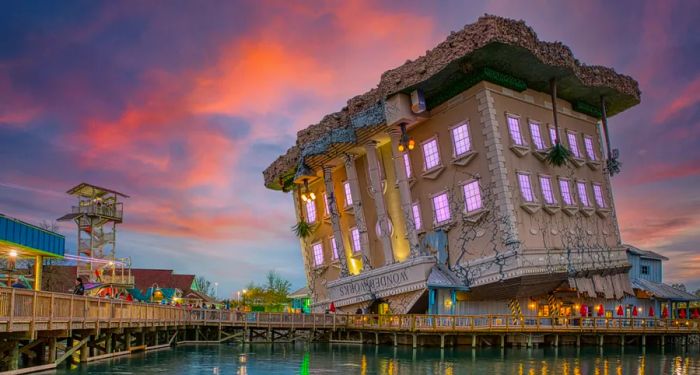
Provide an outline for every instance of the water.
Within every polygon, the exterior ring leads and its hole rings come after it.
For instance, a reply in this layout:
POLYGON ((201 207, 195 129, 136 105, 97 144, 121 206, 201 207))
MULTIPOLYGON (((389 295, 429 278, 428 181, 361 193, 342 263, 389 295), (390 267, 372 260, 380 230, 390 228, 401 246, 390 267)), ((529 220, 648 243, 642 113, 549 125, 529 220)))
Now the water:
POLYGON ((552 375, 557 374, 583 375, 590 374, 602 375, 633 374, 700 374, 700 349, 692 346, 686 351, 668 346, 664 352, 658 348, 643 350, 626 346, 623 351, 619 346, 603 348, 585 347, 578 350, 572 347, 537 349, 478 349, 473 351, 469 348, 421 348, 414 350, 409 347, 309 344, 293 344, 220 345, 191 345, 97 362, 71 369, 59 369, 56 374, 248 374, 368 374, 477 374, 481 375, 498 374, 552 375))

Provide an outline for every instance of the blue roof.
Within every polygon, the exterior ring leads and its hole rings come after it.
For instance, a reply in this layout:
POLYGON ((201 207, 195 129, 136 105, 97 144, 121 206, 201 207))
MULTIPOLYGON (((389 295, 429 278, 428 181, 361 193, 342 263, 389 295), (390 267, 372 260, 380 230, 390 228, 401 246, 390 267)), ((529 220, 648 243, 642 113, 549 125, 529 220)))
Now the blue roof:
POLYGON ((26 252, 30 255, 43 255, 63 257, 65 249, 65 237, 57 233, 49 231, 13 218, 8 217, 0 214, 0 245, 18 246, 18 253, 26 252))

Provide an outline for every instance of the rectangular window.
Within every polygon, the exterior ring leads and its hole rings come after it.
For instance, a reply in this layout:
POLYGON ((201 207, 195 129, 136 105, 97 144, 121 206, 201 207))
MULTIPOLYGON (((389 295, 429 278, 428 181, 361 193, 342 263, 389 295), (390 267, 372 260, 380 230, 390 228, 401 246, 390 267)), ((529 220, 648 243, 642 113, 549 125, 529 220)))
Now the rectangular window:
POLYGON ((479 186, 478 181, 473 181, 464 185, 465 207, 467 212, 472 212, 483 208, 482 200, 479 186))
POLYGON ((352 195, 350 185, 348 181, 347 181, 343 183, 344 192, 345 196, 346 206, 347 207, 351 206, 353 203, 352 195))
POLYGON ((590 207, 590 203, 589 198, 587 194, 586 183, 584 182, 577 182, 577 191, 579 198, 581 204, 585 207, 590 207))
POLYGON ((424 159, 425 170, 429 170, 436 167, 440 165, 440 158, 437 139, 432 139, 422 144, 424 159))
POLYGON ((584 144, 588 158, 593 161, 597 160, 595 154, 593 141, 592 137, 586 135, 585 137, 584 135, 584 144))
POLYGON ((315 202, 314 200, 310 200, 306 202, 307 222, 310 223, 314 223, 316 220, 316 209, 315 202))
POLYGON ((360 238, 360 233, 358 228, 355 227, 350 229, 350 230, 352 249, 354 253, 360 253, 362 250, 360 238))
POLYGON ((468 123, 463 124, 451 129, 451 133, 453 142, 455 158, 461 156, 471 151, 471 143, 468 128, 468 123))
POLYGON ((323 193, 324 207, 324 212, 325 216, 330 216, 330 209, 329 204, 328 197, 326 192, 323 193))
POLYGON ((321 243, 320 242, 312 245, 312 249, 314 258, 314 262, 315 266, 319 266, 323 264, 324 259, 323 254, 323 248, 321 243))
POLYGON ((552 127, 551 127, 549 128, 549 132, 551 144, 553 147, 556 143, 557 137, 557 133, 556 128, 552 127))
POLYGON ((550 178, 545 176, 540 176, 539 181, 540 179, 540 185, 545 203, 552 205, 557 203, 555 199, 550 178))
POLYGON ((338 249, 337 244, 333 235, 329 239, 331 245, 332 251, 332 258, 333 260, 337 260, 339 258, 338 253, 338 249))
POLYGON ((521 132, 520 127, 519 118, 510 116, 507 116, 508 127, 512 139, 515 145, 519 145, 520 146, 524 145, 524 141, 521 132))
POLYGON ((607 206, 606 205, 602 189, 602 186, 599 184, 595 184, 594 182, 593 187, 594 197, 597 204, 599 208, 604 208, 607 206))
POLYGON ((579 158, 581 158, 581 154, 578 146, 576 134, 571 132, 567 132, 567 137, 569 145, 570 150, 574 156, 574 157, 579 158))
POLYGON ((525 202, 534 202, 534 196, 531 185, 530 179, 530 175, 525 173, 517 173, 521 193, 522 197, 525 202))
POLYGON ((409 154, 407 152, 403 154, 403 160, 407 178, 412 178, 412 169, 411 165, 410 158, 409 154))
POLYGON ((540 124, 535 122, 530 122, 530 129, 533 143, 535 146, 537 150, 544 150, 546 147, 540 131, 540 124))
POLYGON ((420 210, 420 207, 418 203, 414 203, 412 206, 412 214, 414 222, 414 227, 417 231, 422 229, 422 222, 420 210))
POLYGON ((434 196, 432 199, 434 216, 435 218, 435 223, 439 225, 440 224, 447 222, 451 219, 451 215, 449 206, 449 202, 447 192, 434 196))
POLYGON ((645 265, 642 265, 640 271, 640 273, 644 275, 648 275, 649 273, 649 266, 645 265))
POLYGON ((559 183, 562 199, 565 205, 569 206, 573 206, 574 204, 573 198, 571 193, 569 181, 565 179, 561 179, 560 178, 559 183))

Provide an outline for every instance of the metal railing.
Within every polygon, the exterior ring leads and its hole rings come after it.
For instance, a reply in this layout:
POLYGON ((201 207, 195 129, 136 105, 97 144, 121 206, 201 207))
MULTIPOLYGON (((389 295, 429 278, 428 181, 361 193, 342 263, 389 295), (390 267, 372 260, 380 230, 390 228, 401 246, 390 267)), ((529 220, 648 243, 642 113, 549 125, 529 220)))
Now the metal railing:
POLYGON ((72 206, 72 213, 76 214, 80 213, 90 215, 96 215, 118 219, 122 219, 123 215, 123 207, 122 203, 110 204, 104 204, 90 203, 86 204, 77 206, 72 206))
POLYGON ((307 328, 338 328, 381 331, 453 333, 524 332, 555 333, 559 332, 604 333, 686 333, 700 334, 700 320, 662 319, 650 317, 618 318, 590 317, 574 318, 526 317, 520 319, 507 315, 364 315, 243 312, 227 310, 201 309, 131 302, 48 292, 40 292, 23 289, 0 288, 0 332, 21 331, 31 331, 64 327, 68 329, 82 325, 117 327, 124 325, 133 326, 210 324, 217 323, 254 327, 307 328))

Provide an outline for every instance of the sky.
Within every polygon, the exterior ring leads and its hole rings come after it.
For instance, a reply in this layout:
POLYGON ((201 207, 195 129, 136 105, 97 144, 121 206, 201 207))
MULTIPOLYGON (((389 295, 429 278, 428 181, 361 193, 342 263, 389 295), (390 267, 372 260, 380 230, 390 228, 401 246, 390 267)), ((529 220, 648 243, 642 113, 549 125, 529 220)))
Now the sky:
MULTIPOLYGON (((309 1, 29 1, 3 2, 0 14, 0 213, 34 223, 57 218, 68 212, 75 200, 64 192, 83 181, 127 193, 124 223, 118 227, 117 255, 131 257, 135 267, 164 268, 201 275, 219 284, 219 297, 229 297, 250 281, 263 282, 266 271, 275 270, 297 287, 305 285, 299 243, 289 229, 294 222, 291 196, 263 187, 262 170, 294 143, 296 132, 344 106, 347 99, 376 86, 382 73, 420 55, 484 13, 525 20, 543 41, 563 41, 581 62, 609 66, 638 80, 642 94, 641 104, 610 119, 612 145, 621 150, 622 172, 612 180, 623 241, 669 256, 664 275, 666 282, 685 282, 691 290, 700 289, 700 32, 700 1, 468 1, 309 1)), ((60 232, 67 236, 67 252, 75 253, 75 229, 71 223, 60 223, 60 232)))

